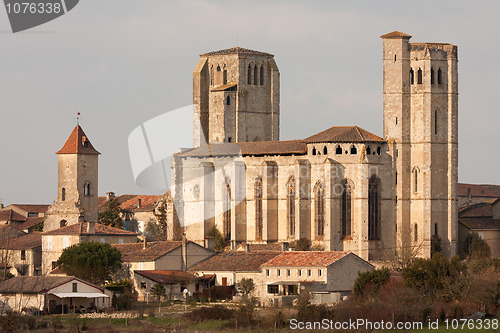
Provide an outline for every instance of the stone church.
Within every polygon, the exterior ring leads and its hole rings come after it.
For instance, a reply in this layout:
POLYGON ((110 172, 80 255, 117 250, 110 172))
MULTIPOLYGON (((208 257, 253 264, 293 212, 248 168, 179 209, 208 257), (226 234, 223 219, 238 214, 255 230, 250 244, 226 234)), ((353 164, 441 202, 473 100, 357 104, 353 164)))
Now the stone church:
POLYGON ((279 141, 280 97, 280 73, 272 54, 237 47, 203 54, 193 72, 194 148, 182 150, 173 157, 171 199, 188 239, 202 244, 214 224, 227 239, 235 243, 257 243, 290 242, 304 237, 326 250, 352 251, 364 259, 375 260, 384 259, 412 247, 423 257, 430 257, 432 236, 439 235, 444 253, 450 256, 457 253, 458 91, 457 46, 444 43, 410 43, 411 36, 396 31, 383 35, 383 138, 356 126, 334 126, 304 139, 279 141))

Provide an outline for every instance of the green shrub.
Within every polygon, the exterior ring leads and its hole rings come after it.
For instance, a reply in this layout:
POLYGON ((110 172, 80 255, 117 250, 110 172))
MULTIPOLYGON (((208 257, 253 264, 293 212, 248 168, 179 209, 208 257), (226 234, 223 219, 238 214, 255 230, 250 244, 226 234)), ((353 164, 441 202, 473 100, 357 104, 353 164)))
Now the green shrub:
POLYGON ((356 295, 360 295, 364 294, 368 286, 372 287, 373 294, 377 294, 381 286, 385 284, 390 278, 390 272, 388 268, 383 268, 383 269, 364 272, 359 273, 354 285, 354 292, 356 295))

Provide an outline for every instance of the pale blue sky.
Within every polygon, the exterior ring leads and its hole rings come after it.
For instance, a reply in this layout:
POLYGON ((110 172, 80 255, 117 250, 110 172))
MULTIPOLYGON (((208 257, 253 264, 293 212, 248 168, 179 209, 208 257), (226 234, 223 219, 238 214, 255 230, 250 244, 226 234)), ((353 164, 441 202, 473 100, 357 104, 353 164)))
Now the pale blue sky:
POLYGON ((411 34, 413 42, 447 42, 459 45, 459 79, 460 83, 459 112, 459 180, 463 182, 500 184, 500 175, 496 172, 500 161, 497 135, 499 118, 496 100, 500 87, 500 68, 496 63, 500 49, 499 23, 500 1, 291 1, 241 1, 83 0, 70 12, 58 19, 23 33, 11 34, 5 10, 0 9, 0 42, 2 46, 0 57, 0 201, 6 203, 51 203, 57 195, 57 159, 55 153, 63 144, 74 126, 76 112, 82 112, 81 124, 95 147, 101 152, 99 193, 113 191, 118 194, 151 192, 135 186, 128 157, 127 137, 134 128, 151 118, 192 102, 192 73, 199 54, 236 45, 273 53, 281 72, 281 139, 303 138, 335 125, 357 125, 382 136, 382 34, 395 30, 411 34))

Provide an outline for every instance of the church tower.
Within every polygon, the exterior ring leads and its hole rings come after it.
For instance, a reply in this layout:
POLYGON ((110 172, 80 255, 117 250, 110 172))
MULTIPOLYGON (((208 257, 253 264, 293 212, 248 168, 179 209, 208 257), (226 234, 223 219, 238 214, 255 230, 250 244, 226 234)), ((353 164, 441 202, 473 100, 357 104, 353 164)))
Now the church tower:
POLYGON ((238 47, 201 54, 200 59, 193 73, 193 102, 194 106, 193 141, 194 147, 198 147, 206 143, 273 141, 279 140, 279 111, 280 94, 279 71, 272 54, 247 49, 238 47))
POLYGON ((44 225, 44 231, 48 231, 85 221, 97 221, 98 216, 98 155, 100 154, 93 146, 81 127, 78 124, 73 130, 63 147, 56 153, 58 156, 58 193, 56 201, 48 210, 46 219, 44 225))
POLYGON ((429 257, 431 253, 431 240, 436 234, 441 240, 441 247, 446 255, 451 256, 457 253, 457 218, 458 146, 458 55, 457 46, 443 43, 410 43, 410 35, 395 31, 381 36, 383 43, 384 139, 388 142, 393 161, 393 167, 396 186, 394 194, 396 222, 394 226, 399 250, 411 247, 418 250, 420 256, 429 257))

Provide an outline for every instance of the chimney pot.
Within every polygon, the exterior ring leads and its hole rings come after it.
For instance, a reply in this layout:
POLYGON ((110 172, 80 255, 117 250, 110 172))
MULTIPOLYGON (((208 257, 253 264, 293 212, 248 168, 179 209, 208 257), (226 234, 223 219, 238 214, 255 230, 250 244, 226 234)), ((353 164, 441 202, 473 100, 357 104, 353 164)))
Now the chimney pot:
POLYGON ((95 234, 95 222, 87 222, 87 233, 91 234, 95 234))
POLYGON ((107 200, 111 200, 115 198, 115 193, 111 191, 106 193, 107 199, 107 200))
POLYGON ((248 252, 250 251, 250 245, 251 244, 247 243, 245 245, 245 251, 248 252))
POLYGON ((142 203, 140 198, 138 198, 138 203, 137 204, 138 208, 141 208, 141 205, 142 203))
POLYGON ((284 251, 285 252, 290 250, 289 247, 289 243, 287 242, 282 242, 282 251, 284 251))
POLYGON ((213 237, 208 237, 204 239, 204 247, 211 251, 215 251, 215 241, 213 237))

